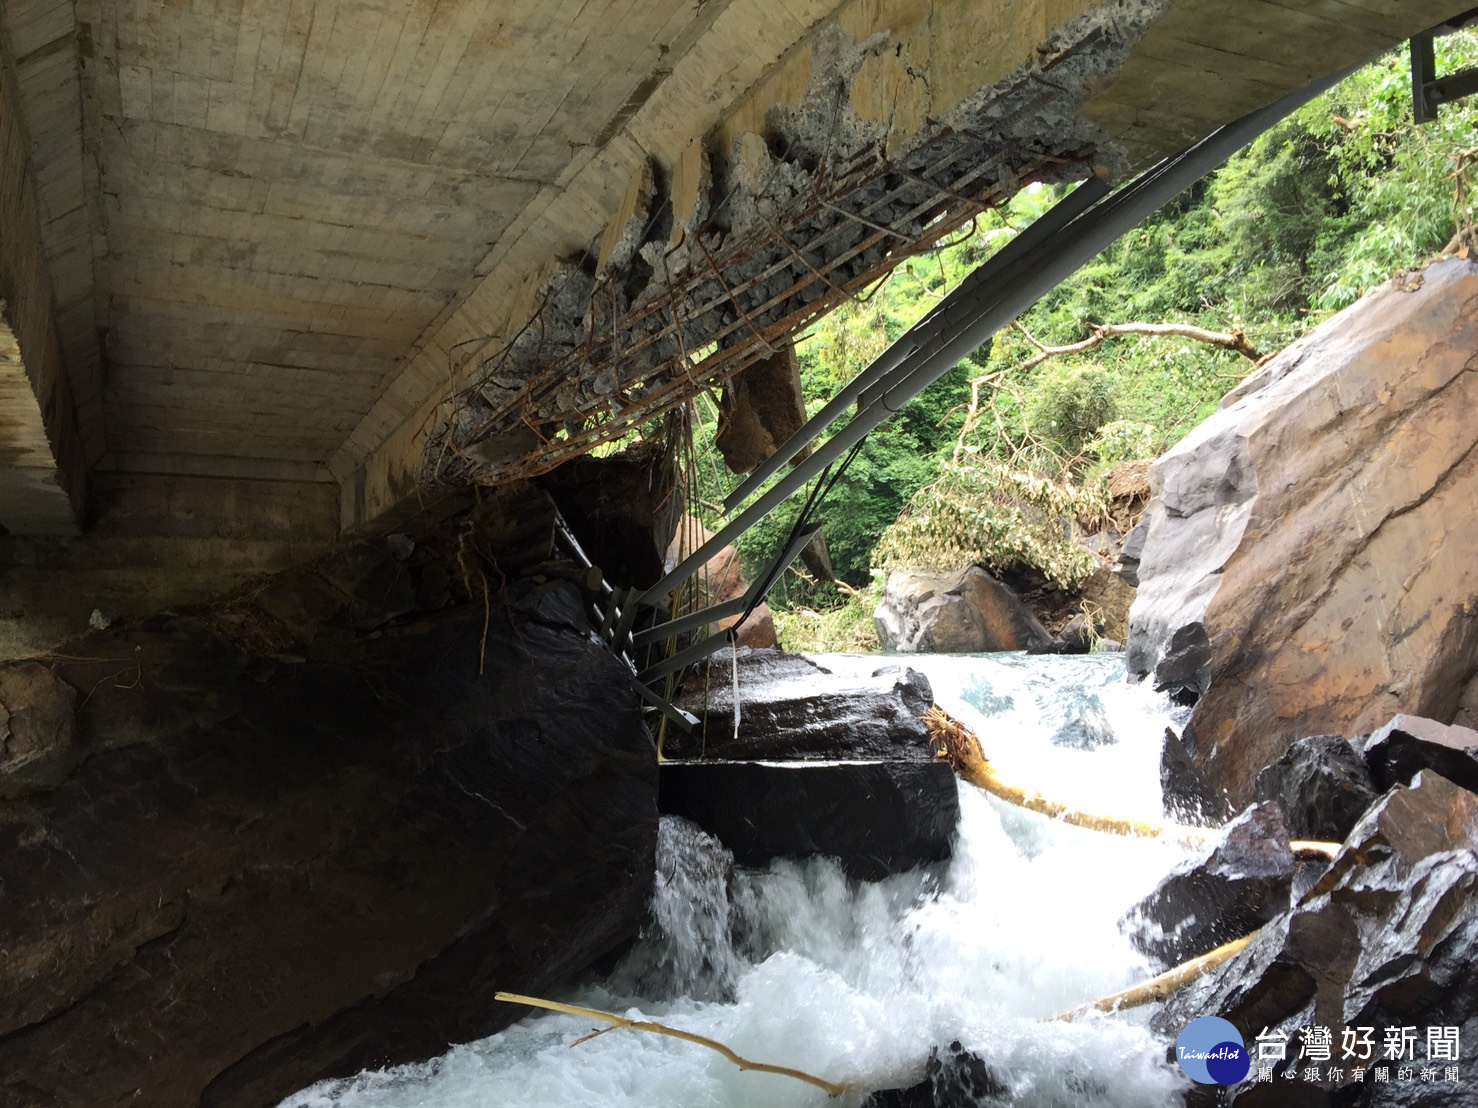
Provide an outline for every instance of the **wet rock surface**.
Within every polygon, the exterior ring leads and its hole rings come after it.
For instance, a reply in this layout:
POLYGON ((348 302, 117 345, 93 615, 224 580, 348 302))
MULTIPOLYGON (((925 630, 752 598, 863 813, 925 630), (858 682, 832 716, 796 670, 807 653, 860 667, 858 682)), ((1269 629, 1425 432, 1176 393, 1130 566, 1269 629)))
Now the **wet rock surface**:
MULTIPOLYGON (((1478 936, 1478 797, 1427 769, 1408 786, 1394 786, 1359 820, 1326 873, 1288 909, 1272 919, 1242 953, 1172 997, 1153 1022, 1170 1039, 1193 1017, 1217 1012, 1238 1027, 1254 1058, 1250 1079, 1230 1092, 1230 1102, 1240 1106, 1375 1105, 1457 1106, 1471 1103, 1471 1073, 1454 1083, 1442 1076, 1449 1059, 1429 1041, 1427 1028, 1456 1029, 1459 1044, 1471 1043, 1478 1034, 1478 979, 1470 967, 1478 936), (1333 1048, 1322 1060, 1304 1056, 1319 1053, 1320 1029, 1327 1030, 1333 1048), (1399 1056, 1386 1046, 1386 1028, 1395 1028, 1399 1056), (1436 1080, 1417 1080, 1414 1071, 1430 1064, 1436 1080), (1320 1079, 1311 1081, 1305 1069, 1317 1061, 1320 1079), (1401 1028, 1411 1028, 1412 1042, 1399 1044, 1401 1028), (1412 1069, 1405 1081, 1397 1078, 1402 1065, 1412 1069)), ((1203 1088, 1193 1093, 1187 1104, 1216 1103, 1215 1094, 1203 1088)))
POLYGON ((1280 813, 1275 805, 1266 802, 1245 811, 1224 828, 1220 836, 1197 856, 1178 865, 1125 919, 1133 944, 1142 952, 1168 968, 1252 932, 1287 909, 1297 866, 1280 813))
POLYGON ((1384 789, 1399 784, 1409 784, 1416 774, 1429 768, 1471 792, 1478 792, 1478 732, 1466 727, 1445 725, 1429 719, 1399 713, 1371 735, 1363 747, 1364 759, 1378 787, 1384 789))
POLYGON ((932 704, 932 691, 925 676, 899 665, 884 665, 866 677, 840 676, 805 657, 771 649, 739 650, 739 734, 735 739, 731 653, 723 650, 687 679, 675 705, 698 716, 699 725, 690 736, 669 732, 663 744, 668 758, 824 760, 855 759, 927 762, 933 760, 922 718, 932 704))
MULTIPOLYGON (((13 733, 63 707, 72 712, 66 777, 8 774, 0 830, 0 1102, 21 1105, 261 1106, 321 1077, 425 1057, 511 1021, 486 999, 495 988, 549 989, 632 937, 641 923, 652 877, 657 785, 651 745, 621 666, 589 636, 577 590, 541 575, 511 578, 485 611, 475 578, 494 569, 470 554, 471 590, 456 563, 466 533, 486 553, 547 517, 538 498, 483 506, 482 516, 416 542, 376 540, 217 606, 153 618, 84 637, 61 654, 0 668, 13 733), (16 682, 37 693, 17 709, 16 682)), ((548 553, 547 537, 517 544, 537 566, 548 553)))
POLYGON ((1189 727, 1196 735, 1195 766, 1214 789, 1240 808, 1252 799, 1256 774, 1302 735, 1369 733, 1399 710, 1452 721, 1478 668, 1478 564, 1453 536, 1478 533, 1478 451, 1470 418, 1478 402, 1478 263, 1453 257, 1426 267, 1418 280, 1384 285, 1274 358, 1227 397, 1220 410, 1156 463, 1150 477, 1158 497, 1125 550, 1139 557, 1128 653, 1130 671, 1197 702, 1189 727))
POLYGON ((863 677, 835 675, 807 658, 772 649, 739 651, 740 734, 734 739, 732 661, 727 651, 716 656, 706 671, 691 676, 676 703, 701 719, 692 736, 669 732, 664 741, 665 761, 660 771, 662 811, 684 816, 720 838, 744 865, 764 865, 774 857, 825 854, 837 857, 851 876, 872 880, 947 857, 959 815, 956 779, 948 763, 933 758, 923 717, 932 704, 932 690, 923 675, 898 665, 884 666, 863 677))
POLYGON ((1334 734, 1299 739, 1280 757, 1257 776, 1254 792, 1259 801, 1271 801, 1279 807, 1291 838, 1341 842, 1380 793, 1369 770, 1352 742, 1334 734))
POLYGON ((995 1102, 1010 1097, 1010 1086, 979 1054, 964 1049, 959 1041, 953 1041, 945 1048, 933 1047, 926 1065, 926 1077, 920 1082, 910 1087, 876 1091, 864 1103, 864 1108, 949 1108, 995 1102))
POLYGON ((937 573, 894 571, 888 576, 882 601, 873 615, 882 650, 904 653, 962 653, 1049 649, 1054 639, 1013 591, 976 565, 954 573, 937 573))
POLYGON ((776 857, 820 855, 834 856, 850 876, 869 881, 948 858, 959 815, 957 788, 953 769, 945 762, 879 762, 838 764, 705 761, 661 764, 659 806, 663 812, 686 817, 720 839, 743 865, 764 866, 776 857))

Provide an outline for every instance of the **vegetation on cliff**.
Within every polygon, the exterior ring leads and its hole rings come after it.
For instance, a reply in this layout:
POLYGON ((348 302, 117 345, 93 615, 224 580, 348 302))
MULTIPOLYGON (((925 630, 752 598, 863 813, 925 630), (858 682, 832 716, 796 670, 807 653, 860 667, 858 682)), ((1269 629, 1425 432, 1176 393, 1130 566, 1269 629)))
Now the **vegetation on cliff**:
MULTIPOLYGON (((1472 232, 1476 105, 1471 101, 1444 106, 1438 123, 1417 127, 1411 119, 1409 65, 1403 52, 1394 52, 1360 71, 1274 128, 1054 290, 988 348, 977 351, 873 434, 821 509, 838 583, 789 576, 773 597, 783 640, 794 647, 856 647, 866 643, 878 572, 889 563, 976 560, 994 568, 1027 567, 1070 588, 1082 580, 1090 558, 1070 541, 1064 520, 1092 514, 1108 469, 1119 461, 1158 455, 1203 420, 1256 363, 1234 349, 1190 337, 1192 328, 1240 339, 1242 354, 1276 351, 1403 267, 1418 265, 1472 232), (1168 334, 1099 334, 1094 328, 1131 322, 1178 325, 1168 334)), ((798 345, 803 388, 813 411, 1005 240, 1060 198, 1063 187, 1029 188, 931 255, 905 262, 887 281, 822 320, 798 345)), ((738 546, 751 567, 776 549, 799 507, 792 504, 749 532, 738 546)), ((697 464, 707 520, 731 481, 716 452, 700 450, 697 464)), ((1478 62, 1478 35, 1463 33, 1437 41, 1439 72, 1478 62)), ((712 441, 709 427, 699 429, 698 442, 712 441)))

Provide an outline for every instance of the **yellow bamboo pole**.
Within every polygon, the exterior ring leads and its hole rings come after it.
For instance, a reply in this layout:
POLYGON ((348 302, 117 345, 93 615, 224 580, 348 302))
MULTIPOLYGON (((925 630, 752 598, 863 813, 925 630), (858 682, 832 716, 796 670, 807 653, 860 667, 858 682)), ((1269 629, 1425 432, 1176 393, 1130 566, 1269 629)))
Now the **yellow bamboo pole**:
MULTIPOLYGON (((984 756, 978 736, 935 705, 924 717, 936 756, 948 759, 960 776, 973 785, 1011 804, 1075 826, 1118 835, 1168 839, 1187 846, 1200 845, 1216 835, 1218 830, 1160 821, 1140 821, 1079 811, 1000 779, 984 756)), ((1296 840, 1289 844, 1297 857, 1333 858, 1341 844, 1308 840, 1296 840)))
POLYGON ((1235 956, 1255 938, 1258 932, 1253 932, 1173 968, 1148 981, 1119 992, 1103 997, 1049 1017, 1047 1021, 1070 1021, 1093 1010, 1110 1013, 1129 1009, 1164 999, 1172 992, 1186 985, 1235 956))
POLYGON ((653 1021, 634 1020, 601 1010, 567 1004, 524 995, 500 991, 494 994, 497 1001, 521 1004, 607 1022, 613 1027, 649 1032, 664 1035, 703 1046, 720 1054, 743 1071, 755 1071, 785 1076, 811 1084, 824 1090, 833 1098, 839 1096, 848 1090, 848 1084, 831 1082, 800 1069, 747 1059, 719 1041, 653 1021))

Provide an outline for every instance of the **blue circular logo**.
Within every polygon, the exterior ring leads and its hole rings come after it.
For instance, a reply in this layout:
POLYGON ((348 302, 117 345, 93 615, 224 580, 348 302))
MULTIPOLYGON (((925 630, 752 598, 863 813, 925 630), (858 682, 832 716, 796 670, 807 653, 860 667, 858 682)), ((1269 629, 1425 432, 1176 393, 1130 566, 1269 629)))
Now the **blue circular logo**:
POLYGON ((1204 1084, 1232 1085, 1245 1078, 1250 1068, 1250 1059, 1238 1029, 1227 1020, 1219 1017, 1209 1016, 1191 1020, 1179 1035, 1176 1045, 1176 1058, 1183 1071, 1194 1081, 1204 1084))

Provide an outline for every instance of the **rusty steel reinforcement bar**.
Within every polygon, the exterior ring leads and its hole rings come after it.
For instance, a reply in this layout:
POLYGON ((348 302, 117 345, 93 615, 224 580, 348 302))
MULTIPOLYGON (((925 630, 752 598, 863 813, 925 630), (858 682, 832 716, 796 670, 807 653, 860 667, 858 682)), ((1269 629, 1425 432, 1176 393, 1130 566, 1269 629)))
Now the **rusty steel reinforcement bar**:
MULTIPOLYGON (((1329 88, 1358 67, 1351 67, 1323 78, 1221 128, 1185 150, 1151 167, 1129 184, 1087 208, 1049 237, 1036 253, 997 263, 1004 250, 981 266, 989 272, 975 284, 976 294, 928 317, 936 333, 874 383, 875 401, 726 525, 722 530, 638 598, 643 604, 658 605, 716 553, 761 520, 914 397, 1071 274, 1174 197, 1291 112, 1329 88)), ((898 343, 911 342, 906 334, 898 343)))
POLYGON ((758 465, 724 500, 724 512, 732 511, 846 411, 856 400, 863 409, 870 406, 869 390, 908 358, 918 354, 937 333, 949 306, 998 294, 994 288, 1007 268, 1042 248, 1071 221, 1109 193, 1109 186, 1098 177, 1091 177, 1001 248, 988 262, 972 271, 939 303, 840 390, 823 407, 769 457, 758 465))

